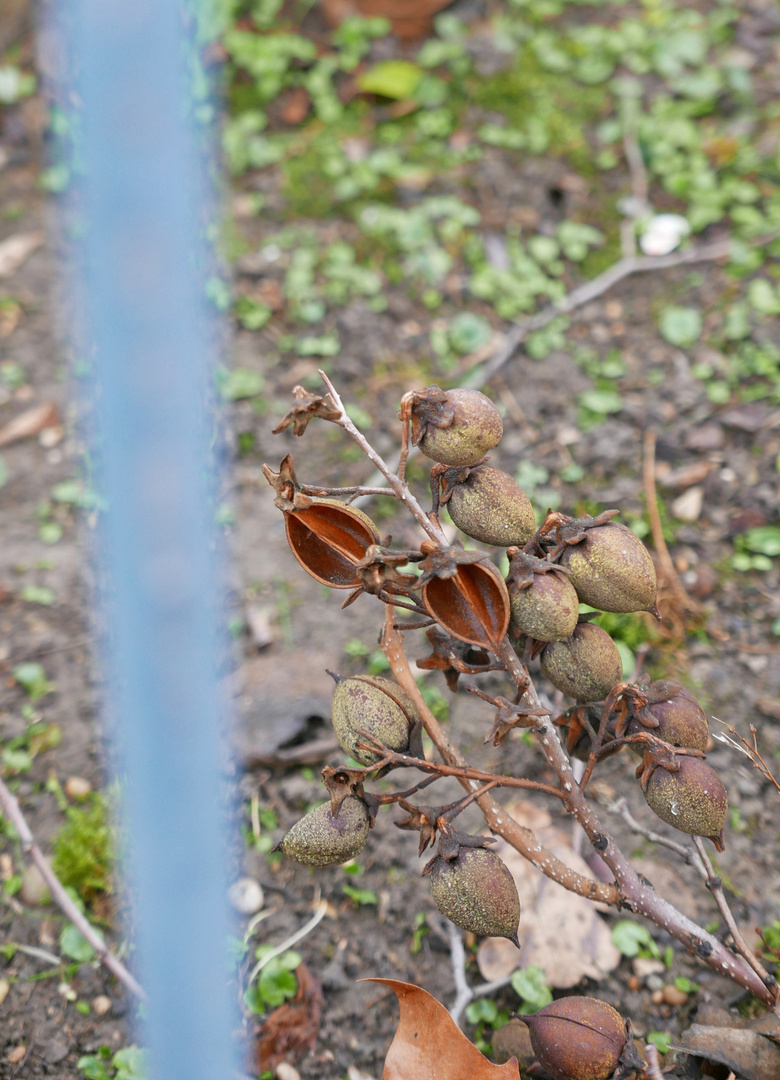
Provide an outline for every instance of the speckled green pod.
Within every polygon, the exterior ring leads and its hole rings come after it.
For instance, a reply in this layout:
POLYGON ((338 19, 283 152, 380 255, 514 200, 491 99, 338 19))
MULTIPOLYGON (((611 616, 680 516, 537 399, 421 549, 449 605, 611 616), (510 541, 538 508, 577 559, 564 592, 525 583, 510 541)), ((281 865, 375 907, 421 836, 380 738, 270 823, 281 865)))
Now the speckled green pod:
POLYGON ((455 484, 446 505, 453 522, 466 535, 483 543, 496 546, 524 545, 536 530, 534 510, 526 494, 509 474, 489 466, 483 465, 471 470, 467 480, 455 484))
POLYGON ((617 1011, 604 1002, 588 997, 571 996, 558 999, 532 1015, 521 1017, 530 1029, 531 1043, 539 1063, 554 1080, 608 1080, 616 1071, 626 1047, 627 1035, 625 1022, 617 1011))
POLYGON ((521 911, 519 898, 513 877, 498 855, 488 849, 463 847, 451 862, 439 856, 434 862, 430 872, 430 893, 439 910, 453 923, 463 929, 484 936, 505 937, 517 944, 517 933, 521 911))
MULTIPOLYGON (((669 680, 661 680, 650 685, 648 692, 650 699, 647 709, 658 725, 653 727, 636 718, 631 721, 627 730, 628 735, 649 732, 675 747, 706 751, 709 743, 709 727, 706 715, 695 696, 686 688, 669 680), (652 701, 654 691, 670 694, 665 700, 652 701)), ((631 746, 632 751, 642 756, 643 748, 631 746)))
POLYGON ((446 465, 473 465, 498 444, 503 434, 503 424, 497 408, 487 396, 474 389, 456 388, 446 392, 445 406, 455 414, 450 425, 441 428, 429 423, 418 443, 419 447, 429 458, 446 465))
POLYGON ((582 623, 577 626, 569 642, 555 641, 548 644, 541 654, 540 661, 542 672, 549 681, 564 693, 580 701, 597 701, 605 698, 613 686, 622 676, 622 662, 617 647, 608 634, 600 627, 591 623, 582 623))
POLYGON ((512 633, 523 633, 537 640, 546 642, 563 641, 569 638, 577 626, 579 611, 579 601, 575 589, 564 575, 552 572, 544 574, 535 574, 533 582, 528 588, 518 589, 509 585, 512 633))
POLYGON ((710 838, 719 851, 723 851, 722 832, 726 822, 728 810, 728 800, 724 786, 715 771, 701 758, 677 756, 678 770, 673 772, 659 766, 654 769, 648 781, 645 797, 652 810, 663 820, 675 828, 686 833, 710 838))
POLYGON ((654 610, 656 601, 656 574, 649 552, 640 539, 629 528, 614 522, 586 530, 583 541, 565 548, 560 561, 570 572, 570 579, 582 602, 602 611, 623 613, 654 610))
POLYGON ((419 719, 416 707, 407 693, 395 683, 382 677, 355 676, 338 681, 332 704, 332 722, 339 743, 344 752, 363 766, 369 766, 378 760, 380 754, 357 748, 357 744, 365 739, 357 732, 362 730, 379 740, 390 749, 403 754, 409 749, 410 729, 419 719))
POLYGON ((286 857, 306 865, 324 867, 339 865, 353 858, 361 852, 365 845, 369 834, 369 814, 366 804, 356 796, 348 796, 343 801, 335 818, 331 815, 331 802, 324 803, 309 812, 292 827, 277 846, 286 857))

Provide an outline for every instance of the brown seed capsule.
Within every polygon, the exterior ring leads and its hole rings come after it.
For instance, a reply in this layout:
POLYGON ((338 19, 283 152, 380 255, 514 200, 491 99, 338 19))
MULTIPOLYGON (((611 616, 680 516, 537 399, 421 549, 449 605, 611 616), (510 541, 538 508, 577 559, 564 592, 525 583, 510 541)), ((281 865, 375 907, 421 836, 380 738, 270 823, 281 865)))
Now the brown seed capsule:
POLYGON ((484 848, 462 847, 455 859, 447 860, 438 855, 432 865, 430 872, 430 890, 437 907, 451 922, 463 929, 484 936, 506 937, 516 944, 520 915, 520 903, 514 879, 498 855, 484 848))
POLYGON ((310 500, 310 506, 285 512, 285 523, 288 541, 295 558, 308 573, 323 584, 339 589, 357 587, 362 583, 354 565, 363 560, 370 546, 379 543, 379 534, 372 520, 362 511, 331 498, 319 498, 310 500))
MULTIPOLYGON (((706 751, 709 740, 709 728, 706 715, 694 695, 682 685, 671 680, 660 680, 650 684, 645 691, 648 703, 641 715, 632 719, 627 731, 630 736, 647 730, 675 747, 706 751)), ((641 755, 641 748, 630 747, 641 755)))
POLYGON ((577 594, 568 577, 553 565, 522 552, 512 554, 507 584, 511 603, 511 634, 522 633, 540 641, 562 641, 569 638, 577 626, 579 611, 579 602, 577 594))
POLYGON ((497 408, 487 396, 476 390, 459 388, 443 391, 435 385, 413 395, 411 413, 413 442, 430 458, 442 464, 462 466, 473 465, 498 444, 503 434, 503 424, 497 408))
POLYGON ((608 1004, 593 998, 572 996, 559 999, 532 1015, 520 1017, 530 1028, 531 1042, 538 1061, 554 1080, 608 1080, 617 1069, 627 1048, 627 1029, 623 1018, 608 1004))
POLYGON ((575 629, 569 641, 554 641, 545 646, 540 658, 542 672, 554 686, 579 701, 597 701, 606 698, 613 685, 622 678, 622 662, 617 647, 608 634, 600 627, 591 623, 581 623, 575 629))
MULTIPOLYGON (((496 546, 524 545, 534 533, 536 526, 533 508, 526 494, 509 474, 486 465, 471 469, 465 480, 459 482, 453 481, 453 485, 442 502, 446 504, 453 523, 466 535, 483 543, 496 546)), ((445 474, 445 483, 449 477, 445 474)))
POLYGON ((380 741, 390 749, 403 754, 409 749, 410 729, 420 719, 415 704, 406 692, 395 683, 383 677, 355 676, 338 681, 332 703, 332 722, 339 743, 343 751, 363 766, 369 766, 378 760, 380 754, 357 748, 357 744, 365 739, 357 732, 362 730, 380 741))
POLYGON ((305 814, 284 836, 275 850, 280 850, 286 857, 306 865, 324 867, 339 865, 358 855, 366 844, 370 828, 368 808, 362 800, 354 796, 347 796, 342 802, 336 817, 332 817, 330 800, 305 814))
POLYGON ((570 572, 570 578, 582 602, 602 611, 621 612, 653 611, 656 603, 656 574, 649 552, 640 539, 628 528, 614 521, 586 530, 583 540, 564 549, 560 561, 570 572))
POLYGON ((701 758, 675 755, 679 766, 678 771, 671 771, 659 766, 654 768, 647 783, 645 797, 648 804, 659 817, 673 827, 689 834, 706 837, 712 840, 717 850, 723 851, 722 832, 727 819, 728 801, 724 786, 715 771, 701 758))

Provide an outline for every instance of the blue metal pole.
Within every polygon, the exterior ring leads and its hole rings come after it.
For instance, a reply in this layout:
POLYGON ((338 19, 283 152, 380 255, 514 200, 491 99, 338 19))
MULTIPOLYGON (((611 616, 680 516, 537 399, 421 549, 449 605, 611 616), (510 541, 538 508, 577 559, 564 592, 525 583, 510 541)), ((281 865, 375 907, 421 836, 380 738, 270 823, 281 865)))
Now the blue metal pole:
POLYGON ((199 156, 188 94, 186 5, 179 0, 67 0, 73 20, 83 124, 83 280, 85 339, 93 354, 98 483, 108 505, 101 527, 111 724, 116 736, 130 837, 128 860, 137 917, 137 972, 151 999, 139 1035, 151 1050, 153 1076, 162 1080, 227 1080, 233 1074, 226 946, 226 842, 220 822, 219 719, 221 708, 216 677, 217 576, 215 572, 212 491, 208 473, 210 424, 207 405, 213 340, 204 311, 204 164, 199 156))

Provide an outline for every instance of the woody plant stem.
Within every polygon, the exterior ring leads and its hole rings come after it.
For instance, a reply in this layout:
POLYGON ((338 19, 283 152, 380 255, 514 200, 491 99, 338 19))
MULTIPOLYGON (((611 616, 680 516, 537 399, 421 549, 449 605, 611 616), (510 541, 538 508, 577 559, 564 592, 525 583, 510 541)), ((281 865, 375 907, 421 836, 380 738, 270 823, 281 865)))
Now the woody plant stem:
MULTIPOLYGON (((483 794, 476 800, 491 831, 498 834, 549 878, 580 895, 646 916, 719 973, 724 974, 775 1011, 780 1012, 775 986, 768 986, 745 960, 733 954, 719 941, 665 900, 632 868, 607 830, 603 827, 573 775, 571 765, 548 712, 543 709, 535 687, 506 635, 496 653, 517 686, 526 688, 521 703, 526 710, 540 712, 533 725, 540 749, 559 781, 564 805, 572 813, 614 876, 615 884, 598 883, 573 871, 540 845, 533 832, 517 824, 490 794, 483 794)), ((460 769, 469 767, 459 748, 448 737, 425 703, 409 665, 401 633, 394 626, 394 608, 387 606, 381 645, 394 676, 415 702, 426 731, 445 763, 460 769)), ((426 514, 402 478, 393 472, 351 421, 335 388, 323 371, 319 372, 341 417, 333 422, 342 427, 386 478, 397 500, 407 507, 427 535, 438 544, 448 545, 438 521, 426 514)), ((479 781, 461 776, 459 781, 466 791, 474 791, 479 781)))

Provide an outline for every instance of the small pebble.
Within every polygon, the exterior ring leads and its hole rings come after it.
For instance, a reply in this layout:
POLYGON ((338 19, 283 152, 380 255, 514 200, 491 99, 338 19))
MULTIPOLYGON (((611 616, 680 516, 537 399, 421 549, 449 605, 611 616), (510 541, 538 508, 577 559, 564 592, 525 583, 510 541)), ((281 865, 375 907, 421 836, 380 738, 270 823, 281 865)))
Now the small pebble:
POLYGON ((6 1057, 10 1064, 18 1064, 24 1059, 27 1049, 24 1044, 21 1044, 8 1051, 6 1057))
POLYGON ((667 1004, 675 1006, 681 1006, 685 1005, 688 999, 688 994, 672 984, 669 984, 663 988, 663 999, 667 1004))
POLYGON ((32 864, 24 869, 19 896, 22 902, 30 906, 37 906, 51 902, 51 897, 49 888, 37 866, 32 864))
POLYGON ((64 791, 67 797, 71 799, 82 800, 87 798, 92 792, 92 785, 87 779, 77 776, 72 776, 67 779, 64 786, 64 791))
POLYGON ((634 975, 631 975, 627 981, 628 989, 635 992, 639 990, 642 985, 641 980, 634 975))
POLYGON ((653 1004, 658 1005, 662 1004, 664 1000, 663 991, 661 989, 653 991, 651 998, 653 1004))
POLYGON ((649 990, 654 992, 662 990, 664 985, 663 980, 658 974, 649 974, 645 980, 645 984, 649 990))
POLYGON ((0 979, 0 1005, 4 1001, 9 992, 10 988, 10 983, 4 979, 0 979))
POLYGON ((99 995, 93 999, 91 1006, 94 1013, 99 1016, 105 1015, 111 1010, 112 1002, 110 998, 105 995, 99 995))
POLYGON ((231 885, 228 891, 228 901, 233 908, 241 914, 251 916, 262 909, 264 902, 264 895, 262 887, 252 878, 245 877, 239 879, 231 885))
POLYGON ((282 1062, 277 1066, 276 1073, 277 1080, 300 1080, 300 1074, 294 1066, 286 1062, 282 1062))

